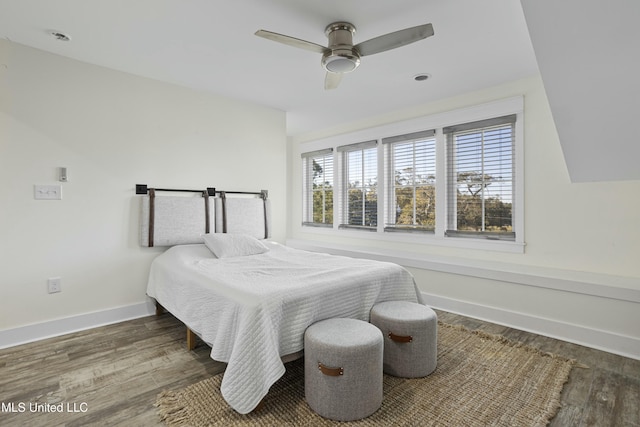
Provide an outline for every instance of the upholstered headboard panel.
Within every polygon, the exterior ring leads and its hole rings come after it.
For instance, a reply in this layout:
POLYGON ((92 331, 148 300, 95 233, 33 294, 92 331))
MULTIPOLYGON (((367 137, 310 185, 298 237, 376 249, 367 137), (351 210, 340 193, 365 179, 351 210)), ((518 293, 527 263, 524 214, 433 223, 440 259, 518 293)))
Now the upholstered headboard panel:
POLYGON ((215 218, 216 224, 215 231, 218 233, 236 233, 248 234, 259 239, 264 239, 270 237, 270 227, 271 219, 270 200, 261 198, 238 198, 229 197, 221 198, 215 197, 215 218))
POLYGON ((237 233, 248 234, 260 240, 270 237, 271 212, 267 189, 256 192, 230 191, 218 191, 214 188, 208 187, 204 191, 171 189, 149 188, 143 184, 136 184, 136 194, 141 195, 140 222, 140 245, 145 247, 203 243, 202 235, 208 233, 237 233), (187 196, 165 196, 165 192, 192 193, 187 196), (231 193, 235 196, 228 197, 231 193))
POLYGON ((170 246, 182 244, 203 243, 202 235, 207 232, 207 214, 208 210, 210 232, 214 231, 215 217, 215 211, 211 198, 198 195, 189 197, 173 196, 157 196, 153 198, 153 209, 151 209, 151 197, 147 195, 141 196, 140 239, 141 246, 170 246), (152 210, 154 215, 149 216, 152 210))

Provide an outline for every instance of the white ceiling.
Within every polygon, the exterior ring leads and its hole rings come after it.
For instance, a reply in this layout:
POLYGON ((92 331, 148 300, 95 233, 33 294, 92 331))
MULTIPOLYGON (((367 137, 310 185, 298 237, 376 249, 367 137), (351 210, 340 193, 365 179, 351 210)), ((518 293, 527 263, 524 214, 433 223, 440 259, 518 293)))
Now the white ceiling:
POLYGON ((244 0, 240 1, 198 0, 0 0, 0 36, 15 42, 86 62, 138 75, 270 106, 287 112, 287 130, 289 135, 322 129, 534 75, 539 72, 520 3, 513 0, 405 0, 401 1, 371 0, 244 0), (348 21, 356 26, 355 43, 411 26, 432 22, 435 36, 394 50, 363 58, 362 64, 354 73, 345 75, 339 88, 331 91, 323 90, 324 72, 320 64, 320 55, 256 37, 255 30, 264 29, 326 45, 325 26, 334 21, 348 21), (70 42, 59 42, 49 34, 52 29, 72 36, 70 42), (432 77, 424 82, 415 82, 412 77, 419 73, 429 73, 432 77))

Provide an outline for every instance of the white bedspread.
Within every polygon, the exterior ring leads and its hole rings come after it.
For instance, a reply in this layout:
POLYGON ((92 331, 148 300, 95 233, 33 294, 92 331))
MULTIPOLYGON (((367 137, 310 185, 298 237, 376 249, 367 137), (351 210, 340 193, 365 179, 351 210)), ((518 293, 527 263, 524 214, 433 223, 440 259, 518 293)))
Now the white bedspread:
POLYGON ((271 250, 263 254, 232 258, 218 259, 203 245, 189 245, 175 246, 156 258, 151 267, 147 293, 183 322, 212 347, 211 358, 228 363, 221 386, 222 395, 232 408, 243 414, 252 411, 267 393, 271 385, 286 372, 281 357, 302 350, 304 331, 311 324, 323 319, 335 317, 349 317, 368 321, 370 308, 376 303, 391 300, 421 301, 420 294, 410 273, 396 264, 303 251, 266 241, 271 250))

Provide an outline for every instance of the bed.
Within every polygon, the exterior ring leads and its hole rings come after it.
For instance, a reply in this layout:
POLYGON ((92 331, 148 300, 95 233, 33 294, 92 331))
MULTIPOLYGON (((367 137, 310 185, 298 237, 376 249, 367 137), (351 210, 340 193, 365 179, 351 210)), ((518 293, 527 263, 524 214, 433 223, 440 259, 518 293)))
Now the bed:
MULTIPOLYGON (((234 202, 224 196, 220 198, 214 193, 212 208, 202 212, 214 226, 206 233, 194 231, 191 243, 184 243, 184 229, 179 231, 181 244, 173 245, 153 260, 150 270, 147 293, 211 347, 211 357, 215 360, 228 363, 221 386, 221 393, 227 403, 239 413, 248 413, 258 405, 276 380, 285 373, 284 361, 302 355, 304 330, 311 324, 326 318, 347 317, 368 321, 370 309, 375 303, 392 300, 422 302, 420 294, 410 273, 396 264, 317 253, 290 248, 268 239, 269 207, 265 196, 234 202), (218 233, 224 227, 227 233, 218 233)), ((159 233, 157 221, 164 211, 161 205, 167 202, 174 218, 181 217, 174 208, 183 201, 160 201, 153 202, 156 219, 153 234, 159 233)), ((143 219, 149 216, 149 201, 147 196, 142 202, 142 228, 147 228, 147 235, 141 232, 141 243, 148 241, 148 226, 143 219)))

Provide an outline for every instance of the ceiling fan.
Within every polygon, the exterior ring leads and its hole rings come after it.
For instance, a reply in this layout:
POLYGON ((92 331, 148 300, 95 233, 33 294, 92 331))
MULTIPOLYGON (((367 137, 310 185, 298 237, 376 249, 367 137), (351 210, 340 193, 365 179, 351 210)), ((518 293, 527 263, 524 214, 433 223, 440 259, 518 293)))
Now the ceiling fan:
POLYGON ((326 26, 325 33, 328 38, 328 47, 311 42, 265 30, 258 30, 255 35, 284 44, 322 54, 322 66, 327 71, 324 85, 326 89, 333 89, 337 88, 344 73, 348 73, 354 70, 359 66, 361 57, 375 54, 406 45, 434 35, 433 27, 430 23, 401 30, 384 35, 353 45, 352 37, 356 30, 353 24, 346 22, 336 22, 326 26))

